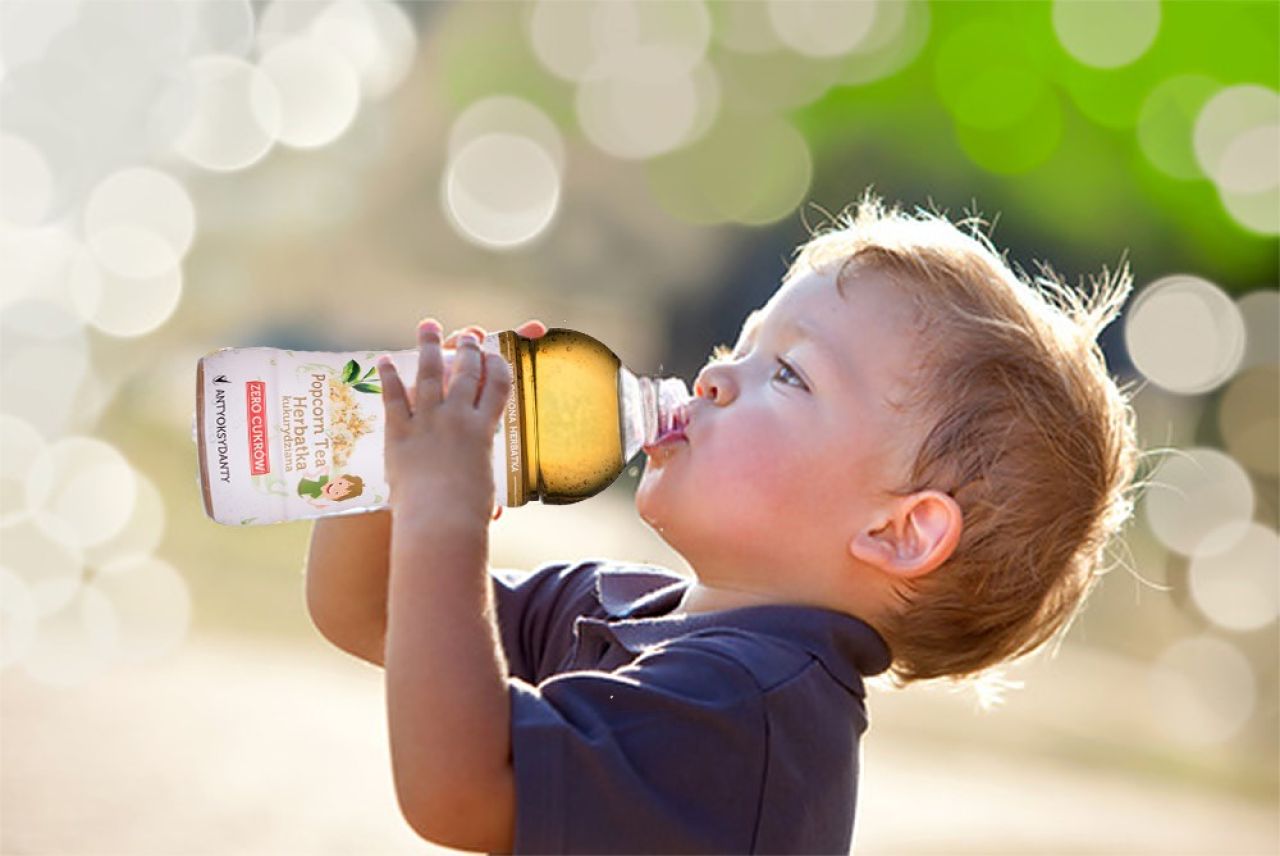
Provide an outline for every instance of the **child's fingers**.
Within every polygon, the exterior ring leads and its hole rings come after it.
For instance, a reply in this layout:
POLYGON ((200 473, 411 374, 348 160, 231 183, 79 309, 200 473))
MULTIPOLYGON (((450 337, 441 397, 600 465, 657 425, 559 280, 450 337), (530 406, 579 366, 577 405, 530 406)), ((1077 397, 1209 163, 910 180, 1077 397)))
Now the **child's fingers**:
POLYGON ((488 353, 485 356, 485 380, 479 396, 478 408, 486 421, 496 423, 508 402, 513 377, 510 365, 501 355, 488 353))
POLYGON ((446 396, 446 403, 454 403, 463 404, 468 407, 474 407, 476 402, 483 379, 484 365, 483 357, 477 340, 472 334, 464 334, 460 337, 458 349, 453 361, 453 367, 446 396))
POLYGON ((395 368, 389 357, 381 357, 377 362, 382 391, 382 398, 387 421, 388 432, 400 430, 403 422, 409 418, 411 413, 403 385, 395 368))
POLYGON ((456 348, 460 337, 468 332, 475 335, 477 339, 483 340, 487 335, 484 329, 475 324, 470 326, 453 331, 443 342, 444 348, 456 348))
POLYGON ((515 332, 519 335, 525 338, 539 338, 546 334, 548 328, 544 323, 535 319, 526 322, 518 327, 515 332))
POLYGON ((419 324, 418 331, 419 349, 418 376, 416 385, 415 408, 431 407, 439 404, 442 399, 443 382, 443 358, 441 353, 440 340, 441 326, 432 319, 427 319, 419 324))

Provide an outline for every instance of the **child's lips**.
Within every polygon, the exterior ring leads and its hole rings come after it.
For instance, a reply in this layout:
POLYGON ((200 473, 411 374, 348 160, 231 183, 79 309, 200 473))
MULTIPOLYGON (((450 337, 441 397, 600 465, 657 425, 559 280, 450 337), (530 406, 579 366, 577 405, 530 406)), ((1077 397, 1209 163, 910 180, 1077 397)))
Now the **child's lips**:
POLYGON ((643 449, 651 461, 662 463, 666 461, 680 445, 687 444, 688 440, 682 427, 673 427, 656 439, 654 443, 645 445, 643 449))
POLYGON ((671 424, 666 426, 653 443, 645 445, 643 449, 650 459, 662 464, 681 444, 689 444, 689 439, 685 432, 691 420, 691 408, 685 404, 677 408, 673 414, 671 424))

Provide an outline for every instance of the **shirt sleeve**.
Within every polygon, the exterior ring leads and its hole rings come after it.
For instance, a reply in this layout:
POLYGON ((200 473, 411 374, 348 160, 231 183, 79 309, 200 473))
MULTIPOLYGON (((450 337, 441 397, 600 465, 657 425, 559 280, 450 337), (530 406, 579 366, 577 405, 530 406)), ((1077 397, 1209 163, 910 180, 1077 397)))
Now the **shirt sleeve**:
POLYGON ((535 686, 516 678, 510 680, 512 747, 517 803, 515 846, 516 853, 741 853, 751 851, 763 787, 767 733, 762 695, 752 675, 710 639, 691 636, 651 650, 619 670, 565 672, 535 686))
POLYGON ((594 602, 596 562, 589 561, 574 563, 557 562, 544 565, 531 572, 506 569, 490 569, 500 635, 510 675, 534 684, 553 669, 571 643, 572 619, 589 608, 594 602))

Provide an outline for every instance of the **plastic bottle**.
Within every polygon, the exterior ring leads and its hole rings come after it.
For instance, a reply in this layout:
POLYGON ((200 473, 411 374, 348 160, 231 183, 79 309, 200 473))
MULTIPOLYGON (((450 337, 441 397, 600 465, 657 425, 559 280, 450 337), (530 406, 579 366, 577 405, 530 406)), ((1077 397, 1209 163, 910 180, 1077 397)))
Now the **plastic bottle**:
MULTIPOLYGON (((215 350, 198 360, 193 436, 198 452, 198 480, 207 516, 225 525, 257 525, 376 510, 391 505, 384 470, 384 411, 375 358, 387 352, 407 387, 416 383, 419 350, 344 352, 291 351, 266 346, 215 350)), ((492 467, 496 500, 501 505, 518 506, 535 499, 548 504, 567 504, 595 495, 613 482, 636 452, 683 426, 682 408, 691 396, 683 380, 636 377, 604 344, 581 332, 553 327, 541 338, 527 339, 510 330, 488 335, 480 347, 503 356, 513 368, 512 391, 494 437, 492 467)), ((455 352, 445 349, 446 379, 455 352)))

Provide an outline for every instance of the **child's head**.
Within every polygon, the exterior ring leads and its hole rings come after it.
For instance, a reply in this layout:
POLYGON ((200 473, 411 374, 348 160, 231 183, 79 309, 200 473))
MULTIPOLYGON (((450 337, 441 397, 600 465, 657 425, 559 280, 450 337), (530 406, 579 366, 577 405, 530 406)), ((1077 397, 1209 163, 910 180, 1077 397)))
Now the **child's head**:
POLYGON ((688 560, 703 584, 838 609, 863 617, 887 639, 894 659, 891 674, 898 682, 972 674, 1030 651, 1065 629, 1097 577, 1104 549, 1132 513, 1130 489, 1139 456, 1131 407, 1108 373, 1095 337, 1118 313, 1133 283, 1126 269, 1102 278, 1086 302, 1045 267, 1034 281, 1015 274, 981 234, 966 235, 942 217, 888 210, 869 192, 852 215, 802 246, 776 295, 748 318, 733 354, 718 350, 699 376, 684 443, 654 453, 637 494, 638 511, 688 560))

